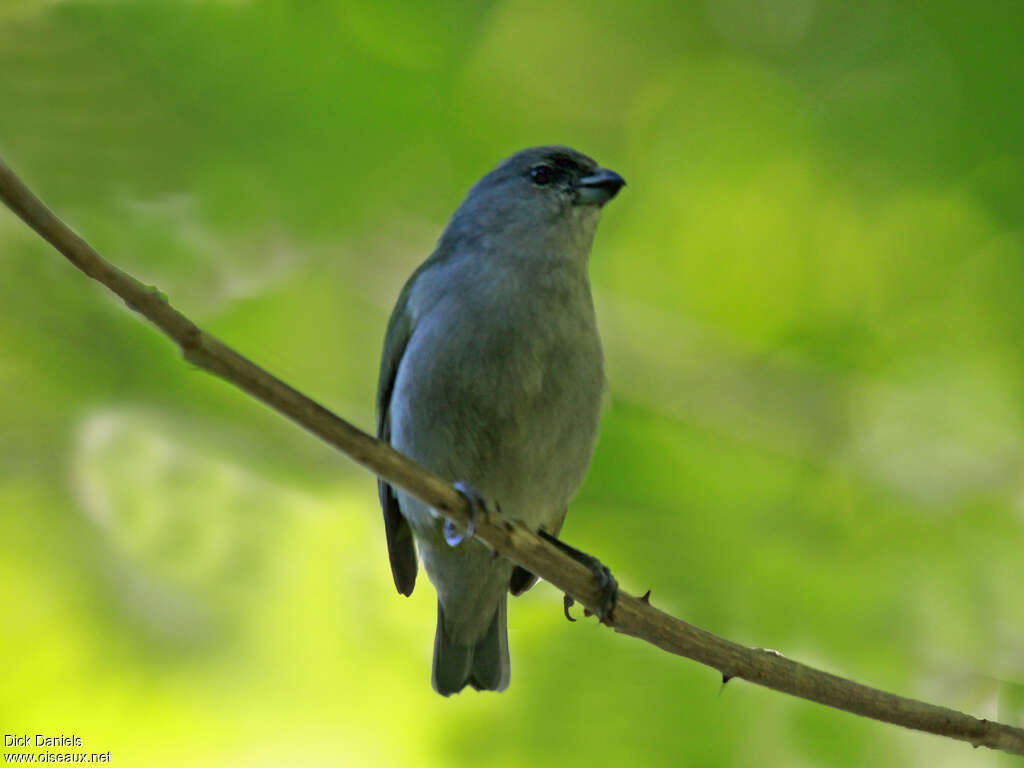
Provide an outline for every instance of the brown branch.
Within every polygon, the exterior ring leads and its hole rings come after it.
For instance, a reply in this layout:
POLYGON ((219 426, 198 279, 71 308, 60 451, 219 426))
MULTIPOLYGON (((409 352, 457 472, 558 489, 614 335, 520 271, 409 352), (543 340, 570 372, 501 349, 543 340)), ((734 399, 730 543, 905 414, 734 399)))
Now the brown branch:
MULTIPOLYGON (((465 500, 449 484, 393 450, 388 444, 368 435, 268 373, 204 331, 171 306, 157 289, 145 285, 106 261, 55 216, 0 159, 0 197, 22 219, 85 274, 106 286, 178 344, 186 360, 237 386, 344 453, 375 474, 400 487, 463 526, 470 520, 465 500)), ((667 651, 718 669, 724 679, 741 678, 766 687, 866 717, 1024 756, 1024 729, 965 715, 958 711, 891 694, 809 667, 767 650, 744 647, 675 618, 651 606, 647 600, 621 592, 609 624, 618 632, 639 638, 667 651)), ((593 611, 599 606, 599 589, 590 571, 519 523, 494 512, 486 519, 476 519, 475 536, 505 557, 529 569, 593 611)))

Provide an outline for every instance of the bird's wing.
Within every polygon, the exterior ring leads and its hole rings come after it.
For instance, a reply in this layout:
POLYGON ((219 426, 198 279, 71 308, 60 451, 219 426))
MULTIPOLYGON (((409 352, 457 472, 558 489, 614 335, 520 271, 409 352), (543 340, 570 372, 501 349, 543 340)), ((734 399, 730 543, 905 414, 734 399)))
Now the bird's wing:
MULTIPOLYGON (((408 300, 412 285, 420 270, 416 271, 404 287, 390 318, 386 333, 379 376, 377 396, 377 437, 390 443, 390 403, 400 362, 412 334, 413 322, 409 313, 408 300)), ((395 490, 382 479, 378 479, 379 498, 382 507, 389 558, 396 588, 402 594, 408 596, 413 592, 417 573, 417 558, 411 528, 401 512, 395 490)))

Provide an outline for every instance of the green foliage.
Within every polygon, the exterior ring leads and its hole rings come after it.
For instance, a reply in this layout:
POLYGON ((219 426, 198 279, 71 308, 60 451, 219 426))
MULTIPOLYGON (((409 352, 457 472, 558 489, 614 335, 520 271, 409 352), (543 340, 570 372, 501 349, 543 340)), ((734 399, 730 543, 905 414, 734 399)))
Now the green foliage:
MULTIPOLYGON (((604 558, 628 590, 712 631, 915 697, 1022 724, 1024 511, 1022 243, 1024 62, 1014 5, 806 0, 637 3, 180 1, 126 3, 17 1, 0 8, 0 155, 96 247, 224 340, 318 400, 369 429, 383 326, 402 281, 425 255, 468 185, 502 157, 532 143, 569 143, 623 174, 630 184, 605 213, 592 262, 612 392, 595 463, 564 528, 567 540, 604 558)), ((73 270, 9 215, 0 216, 0 550, 0 653, 7 661, 0 707, 5 733, 73 733, 120 765, 576 765, 997 765, 998 756, 847 716, 736 682, 585 622, 566 625, 555 593, 543 584, 510 606, 513 683, 508 693, 437 699, 427 683, 435 601, 424 576, 410 601, 392 588, 372 478, 231 388, 182 364, 172 346, 73 270)))

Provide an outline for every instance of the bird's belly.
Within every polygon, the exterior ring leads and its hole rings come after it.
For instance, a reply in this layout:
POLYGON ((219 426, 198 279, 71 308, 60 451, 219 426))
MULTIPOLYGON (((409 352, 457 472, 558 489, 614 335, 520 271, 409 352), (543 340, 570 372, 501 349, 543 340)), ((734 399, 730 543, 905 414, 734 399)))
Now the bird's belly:
POLYGON ((600 347, 595 330, 582 326, 559 335, 549 325, 540 333, 506 332, 492 322, 490 334, 468 333, 453 341, 451 332, 431 339, 429 333, 411 341, 404 357, 392 403, 392 441, 396 448, 451 480, 470 484, 489 500, 498 502, 504 511, 534 527, 559 521, 568 501, 581 482, 591 456, 597 428, 603 384, 600 347))

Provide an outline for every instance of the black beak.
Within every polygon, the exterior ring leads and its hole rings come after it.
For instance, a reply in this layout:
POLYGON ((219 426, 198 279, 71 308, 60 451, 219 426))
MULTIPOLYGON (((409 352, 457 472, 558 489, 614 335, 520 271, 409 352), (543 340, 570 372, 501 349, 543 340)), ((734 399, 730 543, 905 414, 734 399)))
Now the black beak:
POLYGON ((577 194, 577 204, 590 204, 603 205, 612 199, 626 183, 622 177, 613 171, 605 169, 599 169, 594 173, 579 179, 576 184, 577 194))

